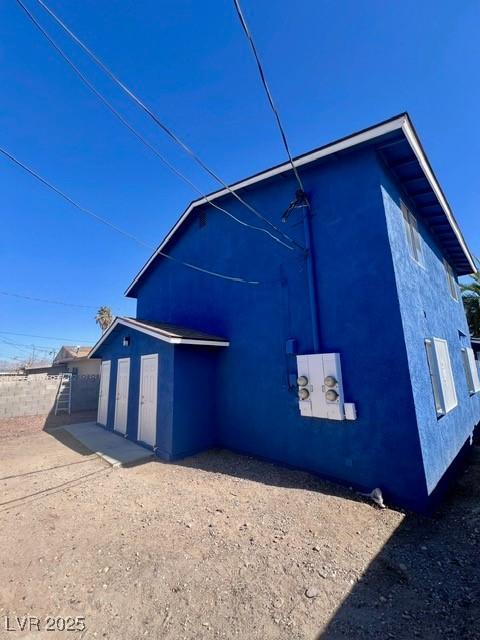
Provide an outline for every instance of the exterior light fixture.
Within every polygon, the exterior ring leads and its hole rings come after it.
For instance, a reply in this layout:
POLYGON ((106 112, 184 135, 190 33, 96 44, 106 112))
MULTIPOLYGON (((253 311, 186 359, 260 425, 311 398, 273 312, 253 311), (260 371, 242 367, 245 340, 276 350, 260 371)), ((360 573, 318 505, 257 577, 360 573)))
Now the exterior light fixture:
POLYGON ((297 385, 300 387, 305 387, 308 383, 308 379, 307 377, 302 375, 297 378, 297 385))

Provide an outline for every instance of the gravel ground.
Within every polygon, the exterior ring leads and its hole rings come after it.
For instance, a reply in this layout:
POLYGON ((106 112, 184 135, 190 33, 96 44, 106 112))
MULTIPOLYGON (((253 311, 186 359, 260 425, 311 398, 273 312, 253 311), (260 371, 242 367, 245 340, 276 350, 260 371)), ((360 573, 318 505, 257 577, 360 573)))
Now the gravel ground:
POLYGON ((70 415, 61 415, 55 416, 54 414, 33 416, 23 416, 11 418, 4 418, 0 419, 0 439, 8 437, 9 438, 21 436, 41 431, 47 431, 59 426, 81 422, 96 421, 96 412, 88 411, 74 413, 70 415))
POLYGON ((127 469, 113 469, 86 450, 57 425, 46 432, 37 427, 14 433, 0 425, 1 472, 0 532, 0 636, 37 638, 188 639, 210 638, 275 639, 455 639, 480 638, 480 574, 479 570, 480 512, 478 490, 480 459, 476 458, 443 508, 431 519, 370 506, 354 494, 311 476, 223 451, 211 451, 172 465, 154 461, 127 469), (85 616, 85 631, 45 631, 46 616, 85 616), (10 627, 19 627, 15 617, 38 616, 41 630, 28 633, 5 631, 5 618, 8 614, 10 627))

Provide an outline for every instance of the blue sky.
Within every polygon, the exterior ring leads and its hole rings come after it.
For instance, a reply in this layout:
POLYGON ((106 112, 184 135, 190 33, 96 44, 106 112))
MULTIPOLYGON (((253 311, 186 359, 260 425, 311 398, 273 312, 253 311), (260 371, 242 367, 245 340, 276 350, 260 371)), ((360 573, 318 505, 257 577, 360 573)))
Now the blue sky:
MULTIPOLYGON (((472 252, 480 254, 479 178, 480 136, 479 126, 480 2, 389 1, 243 0, 243 5, 295 155, 408 109, 472 252)), ((49 0, 50 7, 131 87, 228 182, 285 160, 284 151, 259 83, 257 72, 230 0, 121 0, 49 0)), ((14 0, 4 0, 0 7, 0 144, 81 203, 155 246, 196 194, 174 176, 108 112, 29 22, 14 0)), ((89 305, 93 308, 71 308, 0 296, 0 358, 25 355, 29 348, 7 345, 2 340, 53 348, 65 342, 93 343, 100 334, 93 320, 96 305, 109 304, 117 314, 135 314, 135 302, 123 298, 123 292, 150 252, 88 219, 0 156, 2 227, 0 238, 0 290, 24 295, 89 305), (9 335, 1 331, 54 337, 47 339, 9 335)), ((218 186, 203 174, 90 63, 33 0, 23 0, 100 90, 173 162, 207 192, 218 186)))

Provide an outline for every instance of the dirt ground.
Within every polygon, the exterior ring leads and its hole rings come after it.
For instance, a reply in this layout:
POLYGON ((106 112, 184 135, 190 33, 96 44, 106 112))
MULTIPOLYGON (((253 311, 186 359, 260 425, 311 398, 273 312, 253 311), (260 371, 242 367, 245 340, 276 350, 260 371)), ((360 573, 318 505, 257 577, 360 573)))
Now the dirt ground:
POLYGON ((41 420, 16 430, 0 424, 0 638, 109 638, 113 640, 205 638, 280 639, 468 639, 480 638, 480 503, 479 498, 480 460, 479 455, 459 481, 454 493, 433 519, 376 508, 352 493, 304 473, 289 470, 224 451, 213 451, 176 463, 148 462, 129 469, 113 469, 81 446, 59 426, 42 427, 41 420), (65 618, 79 630, 47 632, 48 616, 61 628, 65 618), (40 630, 17 631, 25 616, 37 616, 40 630))

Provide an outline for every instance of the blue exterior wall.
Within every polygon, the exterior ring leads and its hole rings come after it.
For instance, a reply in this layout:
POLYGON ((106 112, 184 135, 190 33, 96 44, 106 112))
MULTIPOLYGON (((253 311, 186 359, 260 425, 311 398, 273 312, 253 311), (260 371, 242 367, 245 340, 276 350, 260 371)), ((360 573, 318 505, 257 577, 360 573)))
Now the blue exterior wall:
POLYGON ((170 460, 186 456, 216 445, 216 433, 214 427, 214 408, 215 370, 216 357, 218 348, 199 346, 176 346, 119 324, 101 346, 97 355, 104 360, 111 360, 111 366, 107 423, 106 427, 113 431, 118 359, 130 357, 130 375, 127 426, 127 438, 137 442, 138 426, 140 372, 141 355, 158 353, 158 370, 156 454, 163 459, 170 460), (127 348, 123 346, 123 339, 126 335, 130 337, 130 344, 127 348))
MULTIPOLYGON (((320 351, 341 353, 345 399, 357 403, 357 421, 331 421, 300 417, 295 388, 289 387, 289 374, 296 374, 296 358, 285 353, 286 340, 296 339, 299 353, 312 353, 312 337, 305 258, 301 253, 287 250, 263 235, 240 227, 213 208, 206 206, 207 224, 203 227, 194 213, 165 248, 171 255, 219 271, 263 282, 257 287, 216 279, 157 258, 136 288, 138 318, 178 324, 228 337, 231 345, 219 352, 215 398, 215 428, 219 445, 309 470, 367 491, 379 485, 391 501, 414 507, 425 501, 427 494, 408 363, 381 187, 384 173, 373 148, 358 148, 302 169, 302 177, 312 205, 312 228, 316 258, 317 293, 320 312, 320 351)), ((277 225, 298 187, 291 176, 283 175, 243 190, 242 196, 277 225)), ((303 243, 302 210, 297 210, 282 229, 303 243)), ((229 196, 220 203, 243 219, 258 225, 258 220, 229 196)))
POLYGON ((470 347, 469 331, 460 295, 458 301, 454 300, 449 291, 442 254, 434 237, 412 204, 401 193, 399 188, 385 170, 382 182, 382 191, 394 264, 397 289, 411 378, 428 493, 432 492, 462 447, 469 438, 480 419, 480 393, 470 396, 461 357, 461 347, 470 347), (437 418, 425 347, 425 339, 434 337, 447 339, 458 401, 458 406, 441 418, 437 418), (425 269, 410 257, 400 205, 401 198, 417 218, 425 262, 425 269))
POLYGON ((216 399, 220 390, 217 384, 217 359, 226 348, 199 346, 187 346, 179 345, 174 347, 175 355, 174 403, 174 425, 172 437, 172 458, 182 458, 212 447, 219 444, 218 436, 215 419, 216 399))
POLYGON ((114 421, 117 374, 117 363, 120 358, 130 358, 130 374, 127 423, 127 438, 136 441, 138 433, 139 392, 141 355, 158 353, 157 425, 157 445, 160 455, 168 457, 172 448, 173 402, 174 350, 172 345, 126 327, 118 325, 107 338, 95 356, 111 362, 108 412, 106 428, 113 430, 114 421), (123 346, 123 339, 126 335, 130 337, 130 344, 127 348, 123 346))

